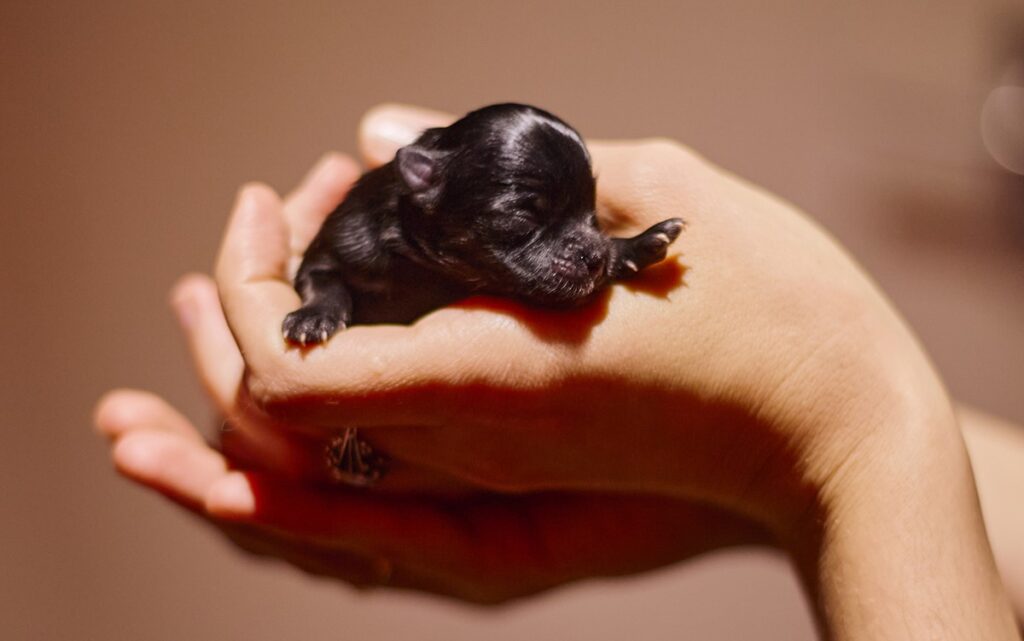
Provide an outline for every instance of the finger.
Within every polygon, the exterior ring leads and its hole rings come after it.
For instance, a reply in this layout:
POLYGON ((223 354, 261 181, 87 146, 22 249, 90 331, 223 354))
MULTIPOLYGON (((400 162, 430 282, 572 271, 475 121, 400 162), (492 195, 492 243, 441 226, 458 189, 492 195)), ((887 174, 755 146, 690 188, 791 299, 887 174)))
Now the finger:
MULTIPOLYGON (((207 496, 206 511, 217 518, 258 527, 287 538, 313 544, 339 547, 369 556, 386 558, 423 582, 425 577, 447 577, 444 583, 449 584, 457 577, 472 576, 465 564, 471 555, 473 542, 467 530, 463 529, 458 519, 424 499, 383 499, 358 492, 320 492, 280 482, 258 474, 234 472, 219 480, 207 496)), ((436 591, 452 592, 450 587, 436 591)))
POLYGON ((222 243, 215 272, 215 279, 228 325, 248 365, 258 371, 273 372, 281 364, 287 347, 281 332, 281 323, 287 313, 299 307, 298 295, 286 280, 286 270, 289 257, 289 232, 284 220, 280 200, 272 190, 261 184, 249 184, 240 191, 222 243))
MULTIPOLYGON (((202 513, 208 491, 228 473, 226 464, 219 454, 199 443, 161 425, 159 414, 154 428, 139 427, 134 419, 126 421, 134 427, 126 432, 117 432, 118 439, 113 451, 113 458, 119 472, 128 478, 171 499, 192 511, 202 513)), ((380 557, 369 558, 341 549, 313 550, 307 541, 298 543, 293 539, 213 520, 213 524, 218 526, 241 547, 254 553, 283 559, 308 572, 343 579, 357 587, 366 588, 385 584, 396 587, 429 589, 429 584, 415 582, 403 572, 395 572, 391 564, 380 557)), ((132 405, 136 408, 163 402, 151 395, 126 390, 109 393, 98 410, 99 422, 106 431, 129 416, 125 409, 132 405)), ((133 409, 131 415, 141 419, 151 413, 133 409)))
MULTIPOLYGON (((307 481, 329 483, 334 480, 326 458, 325 438, 311 439, 297 436, 295 428, 283 428, 279 422, 259 411, 240 386, 244 364, 226 323, 213 281, 204 275, 188 275, 175 286, 172 301, 186 337, 197 373, 221 414, 228 417, 219 435, 219 446, 233 463, 307 481)), ((450 494, 460 491, 461 485, 443 475, 409 467, 395 461, 384 488, 388 491, 421 491, 450 494)), ((140 403, 148 399, 167 415, 164 421, 200 439, 199 435, 185 419, 155 396, 138 393, 143 396, 140 403)), ((127 420, 114 417, 103 421, 112 431, 127 420)), ((143 427, 152 427, 152 423, 136 420, 143 427)))
POLYGON ((244 367, 243 360, 225 319, 215 283, 206 275, 192 274, 181 278, 172 290, 171 302, 186 340, 196 372, 208 394, 222 415, 231 416, 235 414, 234 404, 241 384, 244 367))
POLYGON ((178 435, 154 430, 138 430, 120 437, 113 450, 113 458, 116 467, 121 474, 134 481, 167 496, 193 510, 200 510, 205 503, 207 494, 217 481, 228 473, 227 463, 220 454, 205 444, 184 438, 178 435))
POLYGON ((203 442, 202 436, 188 420, 157 395, 145 391, 126 389, 119 389, 106 393, 97 404, 94 414, 94 425, 99 432, 109 438, 116 439, 134 431, 145 430, 164 432, 197 442, 203 442))
POLYGON ((233 474, 219 481, 209 495, 206 509, 220 517, 258 527, 295 539, 342 547, 386 558, 421 582, 431 577, 436 591, 475 601, 491 602, 546 588, 584 576, 626 574, 659 567, 714 548, 765 540, 764 532, 749 522, 713 508, 659 497, 560 494, 552 493, 514 497, 480 497, 457 503, 435 503, 422 499, 386 499, 361 493, 313 493, 248 474, 233 474))
POLYGON ((443 112, 405 105, 389 103, 376 106, 365 114, 359 126, 358 143, 363 160, 369 168, 373 168, 391 161, 399 148, 411 143, 427 128, 447 126, 456 119, 452 116, 443 112))
POLYGON ((372 496, 358 490, 349 491, 342 489, 326 492, 284 482, 262 474, 247 472, 233 472, 217 480, 206 496, 206 507, 210 514, 230 520, 263 526, 298 536, 340 542, 362 550, 406 554, 405 550, 413 549, 422 552, 425 546, 438 546, 433 551, 439 551, 446 545, 464 546, 466 542, 451 517, 438 510, 428 500, 372 496))
MULTIPOLYGON (((470 410, 464 390, 472 385, 484 390, 547 385, 563 378, 583 354, 572 344, 538 337, 537 330, 550 337, 572 332, 582 321, 573 314, 528 310, 506 301, 479 302, 439 309, 411 326, 356 326, 340 332, 327 343, 300 354, 297 349, 251 369, 247 385, 257 405, 288 424, 314 430, 403 425, 443 426, 470 410)), ((476 400, 485 404, 494 400, 483 393, 476 400)))
POLYGON ((275 422, 252 405, 241 386, 244 364, 233 336, 228 328, 213 280, 201 275, 188 275, 175 286, 172 300, 187 341, 197 374, 221 415, 227 418, 219 434, 219 447, 234 463, 296 477, 325 479, 327 473, 320 448, 291 436, 276 426, 275 422))
POLYGON ((359 167, 351 157, 334 152, 325 155, 306 176, 295 190, 284 199, 284 216, 290 231, 290 247, 293 255, 300 256, 319 229, 327 215, 337 207, 360 174, 359 167))
POLYGON ((324 475, 323 465, 309 467, 310 449, 274 427, 273 421, 248 402, 241 386, 244 364, 233 336, 228 328, 214 282, 204 275, 189 275, 179 281, 172 295, 172 303, 186 338, 195 369, 207 392, 221 415, 227 418, 219 434, 219 448, 236 464, 296 476, 324 475))
MULTIPOLYGON (((331 438, 331 431, 319 427, 314 438, 308 437, 302 428, 273 422, 269 417, 253 413, 236 423, 226 424, 220 435, 220 449, 234 467, 271 474, 284 480, 309 484, 322 488, 344 488, 338 478, 338 470, 331 461, 337 461, 336 441, 331 438)), ((388 451, 384 454, 387 473, 374 488, 375 493, 388 494, 414 493, 421 495, 456 497, 480 490, 444 471, 420 465, 412 465, 388 451)))

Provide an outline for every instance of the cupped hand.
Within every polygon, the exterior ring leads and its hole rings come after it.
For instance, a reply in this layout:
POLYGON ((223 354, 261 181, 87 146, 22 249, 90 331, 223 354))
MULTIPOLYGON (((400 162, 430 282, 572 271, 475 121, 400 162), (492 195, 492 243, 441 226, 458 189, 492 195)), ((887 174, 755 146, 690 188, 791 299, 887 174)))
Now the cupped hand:
MULTIPOLYGON (((880 452, 917 437, 907 425, 948 424, 949 403, 925 356, 882 296, 838 246, 800 212, 720 170, 675 142, 651 141, 590 144, 598 180, 599 217, 610 234, 633 234, 656 221, 679 215, 689 223, 664 264, 629 283, 613 286, 604 299, 578 312, 546 312, 481 297, 431 313, 411 326, 350 327, 315 349, 297 349, 280 338, 280 319, 300 303, 287 278, 295 247, 281 203, 269 188, 257 185, 243 189, 220 250, 216 278, 228 324, 245 358, 245 394, 287 433, 320 440, 354 426, 378 448, 407 466, 503 493, 566 491, 636 492, 705 502, 750 517, 784 536, 851 477, 868 475, 880 452)), ((393 108, 373 113, 364 124, 364 144, 371 164, 383 162, 420 129, 444 121, 441 115, 393 108), (372 135, 382 130, 394 135, 390 141, 372 135), (407 137, 395 133, 404 122, 407 137)))
MULTIPOLYGON (((96 426, 113 441, 113 457, 118 470, 129 479, 154 490, 208 521, 244 550, 285 561, 308 572, 339 579, 360 587, 382 585, 438 593, 477 603, 498 603, 586 577, 629 574, 665 565, 710 549, 765 540, 764 530, 749 521, 711 506, 667 497, 566 491, 510 496, 493 493, 451 475, 393 457, 386 483, 368 493, 330 485, 322 436, 264 412, 250 397, 245 363, 225 319, 214 282, 203 275, 189 275, 180 281, 171 296, 199 374, 213 404, 225 419, 214 448, 186 418, 153 394, 130 390, 113 391, 99 403, 96 426)), ((347 191, 357 173, 351 160, 333 153, 324 158, 295 191, 281 201, 264 187, 255 188, 267 201, 288 245, 284 262, 293 266, 321 221, 347 191)))

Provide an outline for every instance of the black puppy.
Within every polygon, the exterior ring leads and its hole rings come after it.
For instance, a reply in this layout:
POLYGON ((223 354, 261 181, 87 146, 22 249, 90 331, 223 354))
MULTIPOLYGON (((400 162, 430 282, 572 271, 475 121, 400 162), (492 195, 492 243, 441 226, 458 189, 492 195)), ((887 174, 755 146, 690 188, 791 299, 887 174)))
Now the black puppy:
POLYGON ((679 235, 684 223, 678 217, 661 222, 632 239, 608 238, 599 229, 595 212, 595 182, 587 149, 578 133, 561 119, 534 107, 502 103, 473 111, 447 128, 428 129, 414 143, 399 150, 394 161, 363 175, 313 239, 296 274, 295 285, 304 305, 283 320, 285 339, 300 344, 322 343, 337 330, 354 323, 410 322, 423 314, 475 292, 506 296, 531 304, 562 308, 584 303, 613 279, 627 277, 664 258, 667 246, 679 235))

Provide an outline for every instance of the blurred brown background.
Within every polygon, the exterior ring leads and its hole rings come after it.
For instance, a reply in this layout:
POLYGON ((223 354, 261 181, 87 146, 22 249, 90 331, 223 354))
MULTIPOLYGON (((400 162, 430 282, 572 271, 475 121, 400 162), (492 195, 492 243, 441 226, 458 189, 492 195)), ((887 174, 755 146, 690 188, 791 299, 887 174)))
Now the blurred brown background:
POLYGON ((3 274, 0 387, 4 435, 0 460, 0 636, 7 639, 583 639, 812 639, 808 610, 783 559, 758 551, 719 554, 649 576, 580 586, 496 612, 482 612, 415 596, 365 595, 236 555, 212 532, 113 475, 104 443, 91 433, 89 412, 100 392, 123 384, 159 391, 203 423, 210 418, 164 302, 168 288, 181 272, 208 269, 237 184, 258 178, 286 190, 325 149, 354 150, 354 128, 363 110, 383 100, 412 102, 458 112, 502 99, 533 102, 561 115, 591 137, 671 136, 802 206, 839 237, 875 276, 915 327, 958 398, 1024 422, 1024 179, 995 162, 1021 152, 1019 122, 982 121, 985 100, 998 85, 1024 85, 1024 68, 1012 64, 1024 50, 1024 5, 1018 0, 808 2, 576 2, 259 2, 4 2, 0 7, 0 203, 3 274))

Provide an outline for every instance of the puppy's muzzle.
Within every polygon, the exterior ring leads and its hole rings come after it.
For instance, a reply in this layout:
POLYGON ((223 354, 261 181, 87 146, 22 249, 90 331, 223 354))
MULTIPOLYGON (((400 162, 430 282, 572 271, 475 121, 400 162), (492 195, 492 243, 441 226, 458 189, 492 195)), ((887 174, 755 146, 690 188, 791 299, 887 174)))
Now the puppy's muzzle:
POLYGON ((577 279, 594 278, 600 275, 605 270, 607 259, 607 252, 605 246, 583 241, 572 240, 567 243, 563 254, 554 264, 555 270, 564 276, 577 279))

